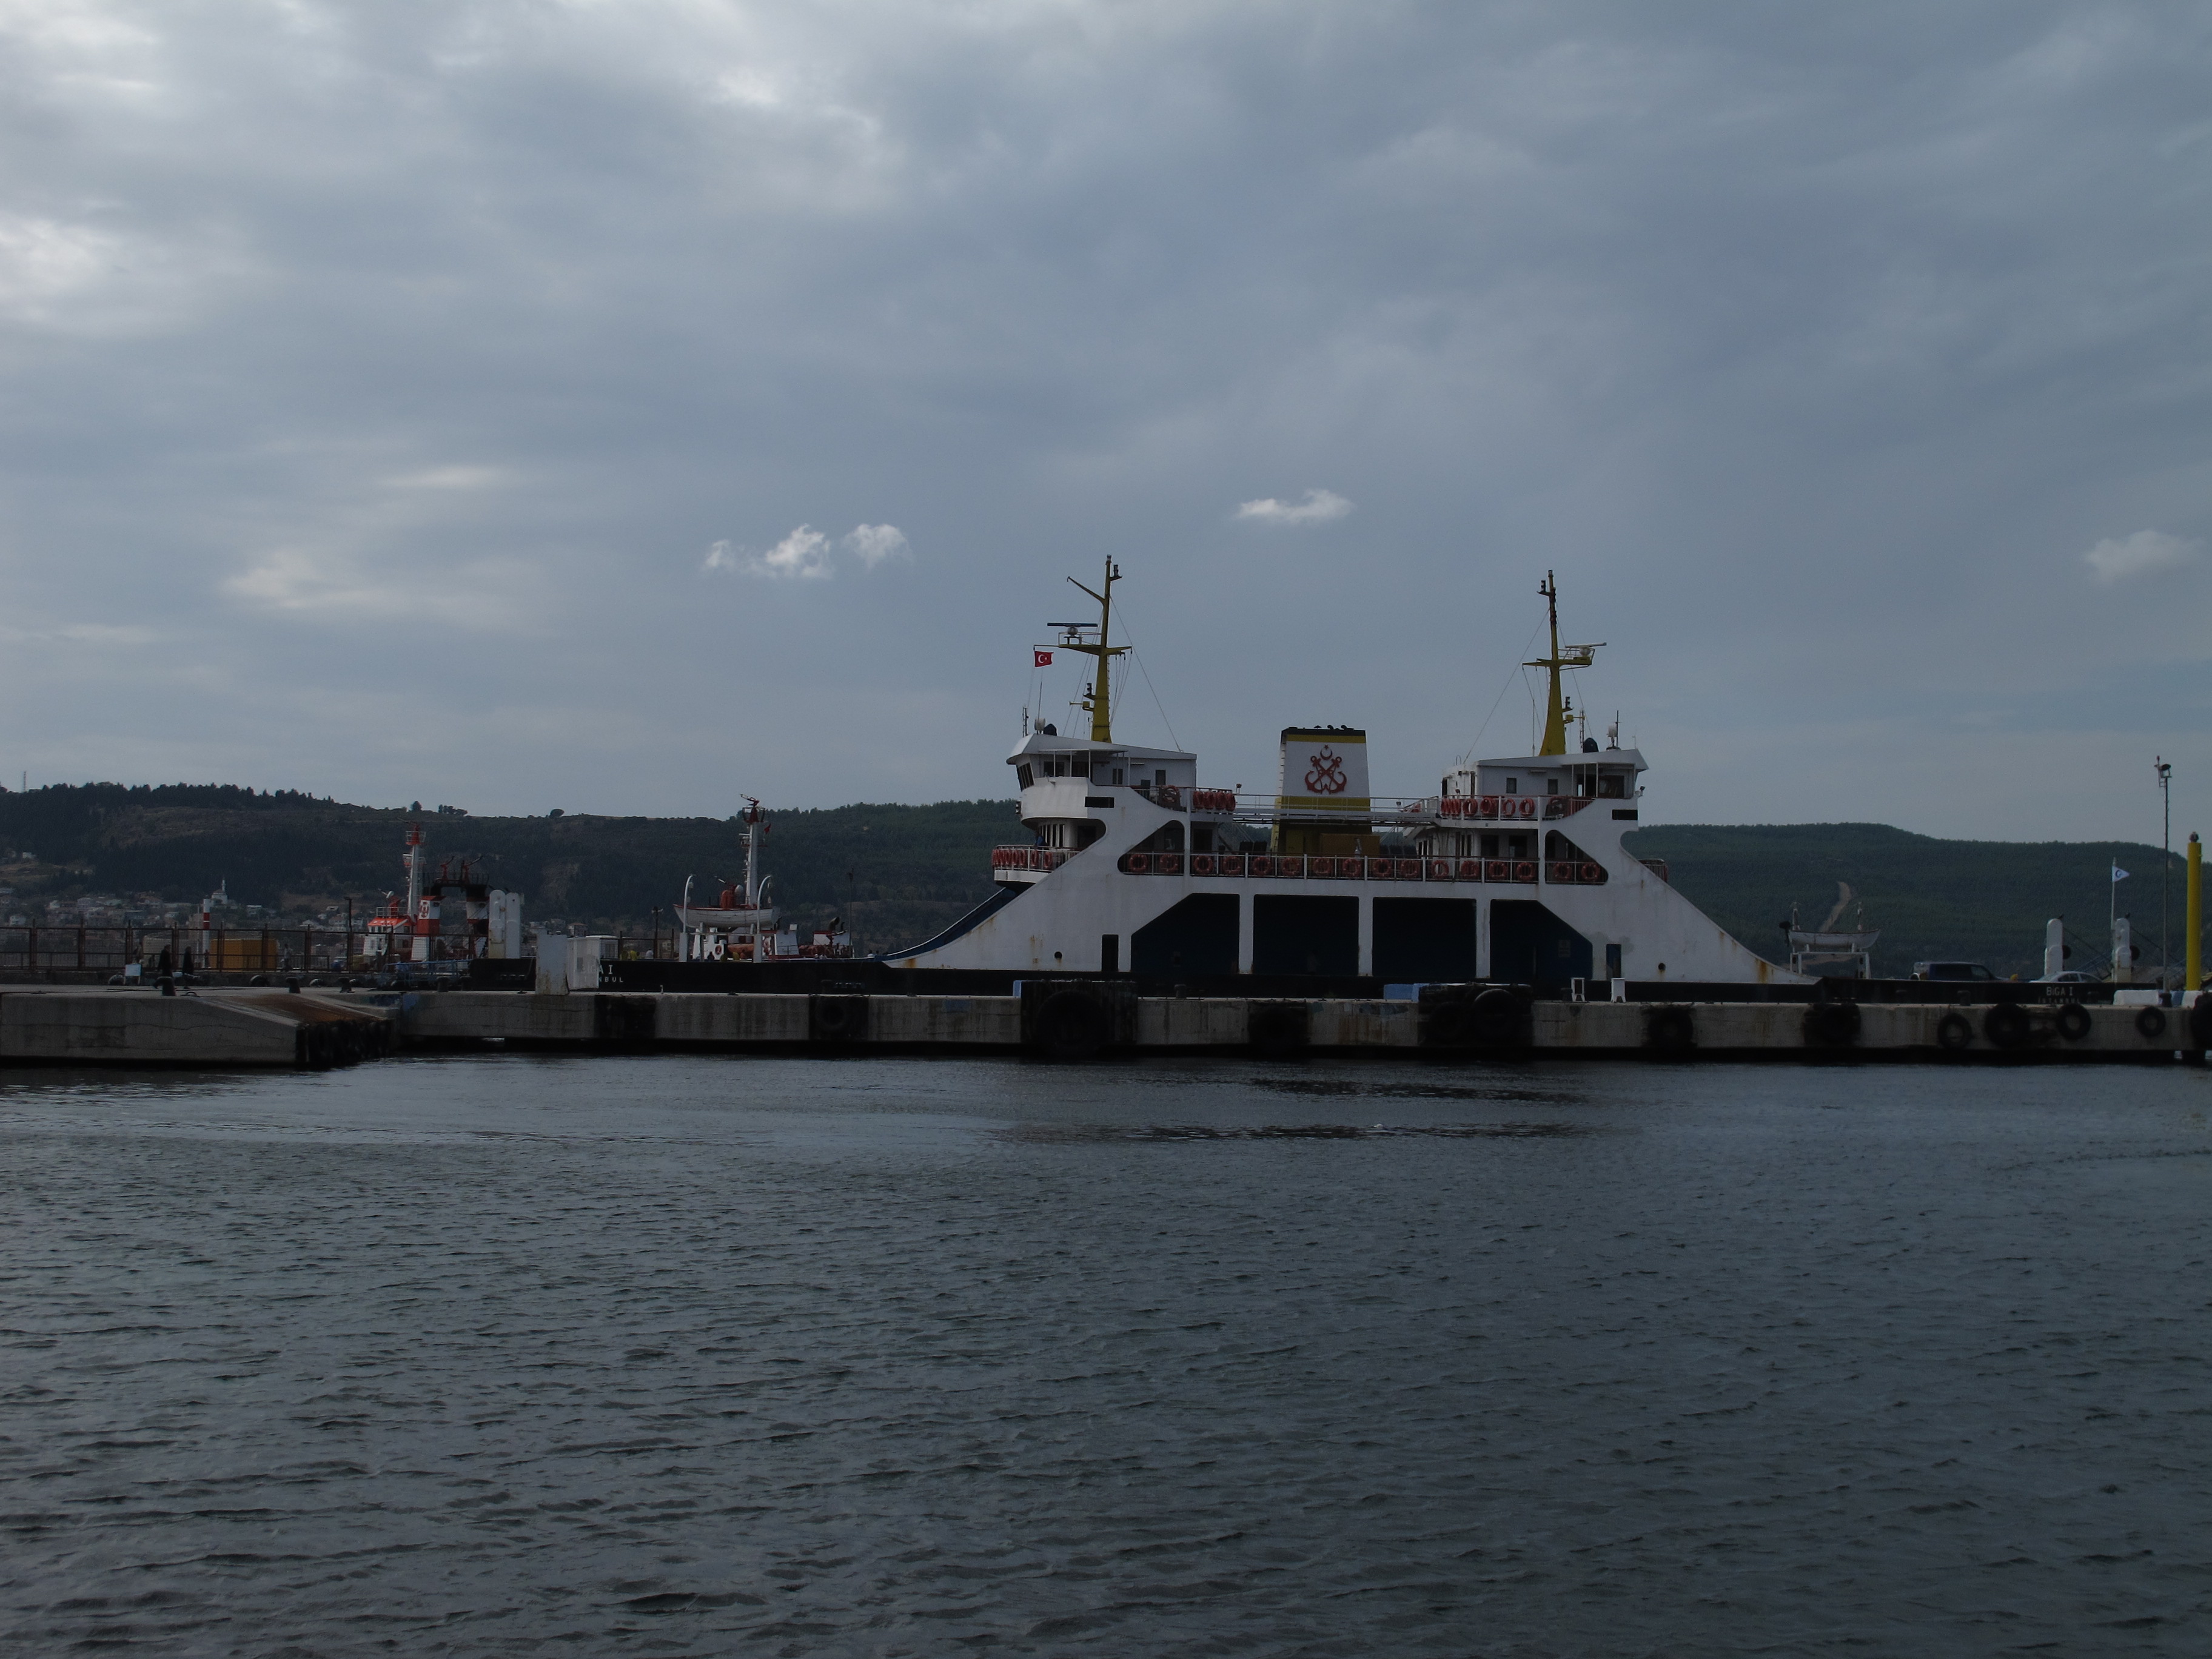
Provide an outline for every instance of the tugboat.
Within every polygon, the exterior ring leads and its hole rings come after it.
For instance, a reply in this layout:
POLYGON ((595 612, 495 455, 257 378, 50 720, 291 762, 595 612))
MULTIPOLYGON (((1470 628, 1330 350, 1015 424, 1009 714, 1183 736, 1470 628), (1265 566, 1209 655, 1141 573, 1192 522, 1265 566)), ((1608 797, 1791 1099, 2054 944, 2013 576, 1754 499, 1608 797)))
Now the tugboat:
POLYGON ((1091 715, 1087 738, 1039 724, 1011 753, 1028 841, 993 849, 994 896, 954 927, 910 950, 875 958, 895 969, 960 969, 1190 981, 1239 976, 1376 977, 1401 982, 1495 981, 1562 987, 1604 980, 1802 985, 1809 979, 1759 958, 1674 890, 1662 870, 1628 854, 1620 840, 1637 823, 1647 762, 1638 750, 1585 735, 1570 753, 1571 703, 1562 689, 1565 670, 1592 666, 1598 644, 1560 646, 1556 582, 1549 572, 1539 589, 1550 620, 1550 654, 1529 663, 1549 677, 1546 721, 1536 752, 1456 764, 1426 798, 1377 800, 1370 795, 1365 731, 1325 724, 1283 728, 1272 796, 1200 785, 1195 753, 1121 744, 1111 734, 1113 660, 1128 649, 1109 641, 1113 593, 1121 574, 1109 559, 1101 590, 1075 584, 1099 603, 1097 624, 1061 624, 1060 646, 1095 659, 1096 678, 1079 706, 1091 715))
POLYGON ((760 871, 762 842, 769 830, 757 799, 746 796, 747 807, 740 818, 746 827, 743 886, 727 885, 721 889, 716 906, 696 906, 690 903, 691 882, 687 878, 683 902, 675 909, 683 936, 682 958, 688 961, 765 961, 774 959, 842 958, 852 956, 851 938, 836 918, 802 944, 795 925, 777 930, 778 911, 768 900, 774 878, 760 871))

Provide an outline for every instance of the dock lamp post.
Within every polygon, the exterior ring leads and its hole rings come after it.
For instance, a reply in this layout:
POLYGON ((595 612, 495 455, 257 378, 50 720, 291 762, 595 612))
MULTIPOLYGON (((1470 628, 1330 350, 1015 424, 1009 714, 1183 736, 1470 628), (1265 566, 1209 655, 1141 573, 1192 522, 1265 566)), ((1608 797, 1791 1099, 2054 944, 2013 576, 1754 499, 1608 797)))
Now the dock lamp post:
POLYGON ((2160 944, 2161 947, 2160 988, 2169 988, 2171 977, 2171 963, 2169 938, 2169 906, 2171 878, 2171 853, 2170 764, 2154 756, 2154 765, 2162 802, 2161 911, 2160 944))

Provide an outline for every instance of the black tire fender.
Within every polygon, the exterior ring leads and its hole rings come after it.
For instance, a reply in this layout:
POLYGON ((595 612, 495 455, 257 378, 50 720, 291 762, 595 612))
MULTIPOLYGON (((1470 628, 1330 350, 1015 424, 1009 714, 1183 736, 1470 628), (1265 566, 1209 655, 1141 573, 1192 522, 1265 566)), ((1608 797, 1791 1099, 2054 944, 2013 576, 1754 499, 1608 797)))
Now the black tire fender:
POLYGON ((1039 1047, 1051 1058, 1060 1060, 1086 1059, 1096 1055, 1105 1047, 1109 1030, 1108 1013, 1098 1000, 1079 990, 1067 989, 1052 994, 1037 1012, 1036 1028, 1039 1047))
POLYGON ((2134 1022, 2135 1029, 2143 1039, 2154 1042, 2166 1035, 2168 1023, 2166 1012, 2162 1008, 2147 1006, 2139 1010, 2134 1022))
POLYGON ((2188 1023, 2191 1046, 2199 1049, 2212 1049, 2212 996, 2199 994, 2190 1008, 2188 1023))
POLYGON ((1970 1047, 1975 1035, 1971 1022, 1960 1013, 1953 1012, 1946 1013, 1936 1027, 1936 1039, 1939 1048, 1948 1052, 1960 1052, 1970 1047))
POLYGON ((865 1004, 849 997, 839 995, 822 995, 813 999, 811 1010, 812 1034, 817 1040, 848 1041, 857 1034, 866 1014, 865 1004))
POLYGON ((1809 1046, 1841 1047, 1855 1043, 1860 1033, 1863 1016, 1856 1002, 1822 1000, 1808 1007, 1804 1023, 1805 1039, 1809 1046))
POLYGON ((2061 1036, 2069 1042, 2077 1042, 2088 1036, 2094 1028, 2092 1017, 2087 1008, 2077 1003, 2068 1003, 2062 1006, 2057 1016, 2057 1028, 2061 1036))
POLYGON ((2027 1015, 2015 1004, 2002 1003, 1990 1008, 1984 1021, 1984 1034, 1993 1045, 2004 1049, 2014 1049, 2025 1045, 2032 1033, 2032 1026, 2027 1015))
POLYGON ((1465 1028, 1468 1038, 1477 1045, 1494 1048, 1516 1046, 1528 1041, 1528 1014, 1520 999, 1504 988, 1493 987, 1480 994, 1468 1008, 1465 1028))
POLYGON ((1255 1052, 1266 1054, 1285 1054, 1306 1048, 1310 1040, 1310 1006, 1303 1001, 1255 1000, 1248 1006, 1248 1043, 1255 1052))
POLYGON ((1648 1046, 1663 1052, 1683 1052, 1696 1047, 1696 1032, 1694 1018, 1690 1008, 1677 1005, 1667 1005, 1654 1008, 1647 1013, 1645 1022, 1645 1040, 1648 1046))

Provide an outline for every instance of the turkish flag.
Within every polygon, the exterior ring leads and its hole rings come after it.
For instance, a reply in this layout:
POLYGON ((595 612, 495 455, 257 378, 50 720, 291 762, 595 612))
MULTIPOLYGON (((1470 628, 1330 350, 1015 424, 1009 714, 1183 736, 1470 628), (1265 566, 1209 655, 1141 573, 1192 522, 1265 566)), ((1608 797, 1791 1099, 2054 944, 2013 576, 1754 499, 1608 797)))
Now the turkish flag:
POLYGON ((1051 666, 1054 653, 1049 650, 1037 649, 1034 652, 1036 667, 1051 666))

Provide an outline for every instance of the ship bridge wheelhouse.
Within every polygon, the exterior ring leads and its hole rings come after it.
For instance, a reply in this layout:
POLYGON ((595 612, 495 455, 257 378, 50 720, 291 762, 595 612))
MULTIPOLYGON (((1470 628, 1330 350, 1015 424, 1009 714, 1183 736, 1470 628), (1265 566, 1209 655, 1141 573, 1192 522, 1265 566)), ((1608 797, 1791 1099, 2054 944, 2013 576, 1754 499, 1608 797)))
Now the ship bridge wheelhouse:
POLYGON ((1458 768, 1443 778, 1441 793, 1447 797, 1540 795, 1630 801, 1641 793, 1638 777, 1648 767, 1639 750, 1618 749, 1590 750, 1577 753, 1483 760, 1472 766, 1458 768))
POLYGON ((1132 796, 1177 811, 1185 805, 1197 774, 1194 754, 1103 743, 1042 731, 1030 734, 1006 759, 1015 769, 1019 792, 1019 816, 1042 848, 1074 853, 1104 836, 1114 813, 1132 796))

